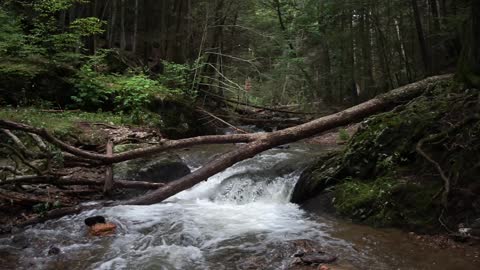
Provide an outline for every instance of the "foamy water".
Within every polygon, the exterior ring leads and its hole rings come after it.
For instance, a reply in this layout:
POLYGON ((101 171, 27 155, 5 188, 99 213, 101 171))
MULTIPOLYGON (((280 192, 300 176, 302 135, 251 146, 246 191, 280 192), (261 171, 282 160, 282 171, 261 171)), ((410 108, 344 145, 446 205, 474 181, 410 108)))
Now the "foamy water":
POLYGON ((163 203, 146 206, 118 206, 88 212, 39 225, 25 232, 38 245, 27 250, 28 257, 20 259, 19 264, 26 269, 33 264, 39 269, 52 269, 59 267, 45 254, 51 244, 57 246, 63 251, 59 258, 68 263, 70 269, 236 269, 248 258, 261 256, 271 262, 266 265, 272 269, 282 268, 291 258, 280 258, 271 251, 286 244, 288 240, 299 239, 313 239, 333 248, 350 249, 350 245, 344 241, 330 237, 325 231, 331 225, 309 219, 307 214, 296 205, 289 203, 289 198, 300 171, 284 167, 295 157, 301 161, 301 152, 270 151, 251 159, 237 164, 190 189, 180 193, 163 203), (118 231, 115 236, 103 238, 87 238, 83 219, 92 215, 103 215, 118 225, 118 231))

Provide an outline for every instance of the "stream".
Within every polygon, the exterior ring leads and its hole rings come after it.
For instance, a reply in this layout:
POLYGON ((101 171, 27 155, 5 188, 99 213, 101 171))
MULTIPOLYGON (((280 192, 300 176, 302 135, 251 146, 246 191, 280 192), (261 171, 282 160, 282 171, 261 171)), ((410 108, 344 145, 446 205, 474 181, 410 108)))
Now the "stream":
MULTIPOLYGON (((313 240, 321 246, 323 250, 338 257, 338 269, 480 269, 480 263, 476 254, 464 249, 438 249, 416 242, 406 233, 395 230, 376 229, 365 226, 355 225, 322 212, 314 201, 303 208, 289 202, 289 197, 302 169, 315 159, 316 155, 328 149, 317 146, 298 143, 287 149, 274 149, 239 163, 190 189, 182 192, 163 203, 147 206, 120 206, 90 211, 37 225, 12 235, 0 236, 0 269, 228 269, 289 269, 292 259, 291 241, 301 239, 313 240), (117 232, 114 236, 102 237, 89 237, 83 219, 93 215, 102 215, 117 225, 117 232), (51 246, 59 247, 62 253, 52 256, 46 255, 51 246)), ((227 150, 232 146, 201 146, 182 151, 180 155, 193 170, 215 155, 227 150)))

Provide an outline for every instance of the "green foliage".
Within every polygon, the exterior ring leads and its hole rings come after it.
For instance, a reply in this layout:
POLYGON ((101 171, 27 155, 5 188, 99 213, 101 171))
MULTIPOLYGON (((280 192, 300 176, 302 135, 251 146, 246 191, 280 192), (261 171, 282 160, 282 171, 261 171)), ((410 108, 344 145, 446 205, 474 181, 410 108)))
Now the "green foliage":
POLYGON ((37 108, 20 108, 4 107, 0 109, 0 119, 5 119, 27 124, 40 128, 45 128, 54 134, 59 137, 64 137, 73 134, 78 134, 79 132, 77 123, 81 122, 104 123, 113 125, 134 124, 129 118, 122 115, 110 113, 111 112, 101 112, 93 113, 73 111, 68 111, 56 113, 47 113, 37 108))
POLYGON ((34 10, 42 14, 52 15, 60 11, 66 10, 76 3, 87 3, 90 1, 88 0, 37 0, 32 5, 34 10))
POLYGON ((376 226, 399 226, 413 228, 422 228, 435 225, 438 215, 438 202, 435 202, 435 195, 438 191, 441 185, 439 183, 431 184, 424 183, 421 185, 414 183, 400 181, 391 177, 380 177, 371 181, 364 181, 356 179, 345 179, 345 182, 336 187, 334 203, 338 212, 354 219, 363 221, 376 226))
POLYGON ((57 200, 56 199, 53 203, 49 202, 35 204, 33 207, 33 211, 41 215, 45 215, 46 213, 47 212, 54 209, 61 208, 63 207, 61 202, 57 200))
POLYGON ((0 7, 0 55, 11 55, 15 56, 20 54, 25 43, 25 35, 24 35, 19 22, 15 17, 8 14, 5 10, 0 7))
POLYGON ((348 141, 350 138, 350 136, 347 130, 342 128, 340 128, 338 132, 338 136, 341 141, 348 141))
POLYGON ((141 71, 131 71, 124 75, 103 73, 97 70, 104 66, 104 58, 100 56, 92 57, 90 62, 82 67, 77 73, 76 77, 72 80, 76 90, 76 94, 72 98, 80 109, 94 110, 99 108, 110 109, 112 106, 114 111, 130 116, 133 122, 143 123, 153 120, 147 110, 154 100, 193 100, 194 96, 192 96, 187 87, 187 76, 188 68, 184 65, 165 63, 166 72, 160 76, 157 80, 149 78, 146 74, 141 71))
MULTIPOLYGON (((335 198, 335 207, 341 214, 350 216, 354 218, 364 220, 375 213, 384 212, 394 203, 391 199, 392 192, 396 181, 388 178, 380 178, 372 182, 364 182, 347 178, 345 183, 341 184, 336 187, 335 198)), ((388 219, 391 217, 386 217, 384 218, 388 219)))

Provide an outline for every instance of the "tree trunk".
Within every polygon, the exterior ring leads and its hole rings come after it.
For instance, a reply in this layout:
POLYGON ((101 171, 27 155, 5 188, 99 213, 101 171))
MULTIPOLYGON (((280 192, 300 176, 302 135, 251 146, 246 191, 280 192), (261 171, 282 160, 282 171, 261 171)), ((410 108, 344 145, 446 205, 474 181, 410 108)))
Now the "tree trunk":
POLYGON ((457 78, 466 83, 470 87, 475 87, 480 89, 480 0, 473 0, 469 21, 465 24, 465 28, 463 42, 463 46, 461 56, 459 62, 457 74, 457 78))
POLYGON ((110 24, 108 34, 108 47, 113 49, 115 37, 116 17, 117 11, 117 0, 112 0, 111 16, 110 20, 110 24))
POLYGON ((125 0, 121 0, 121 15, 120 21, 121 19, 121 26, 120 24, 121 29, 120 38, 120 48, 121 50, 125 50, 126 48, 126 38, 125 19, 125 0))
POLYGON ((138 24, 139 6, 139 0, 135 0, 134 15, 134 25, 132 41, 132 52, 135 54, 137 50, 137 44, 138 24))
POLYGON ((425 73, 428 75, 432 74, 431 73, 431 58, 429 49, 427 48, 427 44, 426 42, 422 24, 421 21, 417 0, 411 0, 411 2, 417 33, 418 38, 421 52, 422 60, 424 65, 425 73))

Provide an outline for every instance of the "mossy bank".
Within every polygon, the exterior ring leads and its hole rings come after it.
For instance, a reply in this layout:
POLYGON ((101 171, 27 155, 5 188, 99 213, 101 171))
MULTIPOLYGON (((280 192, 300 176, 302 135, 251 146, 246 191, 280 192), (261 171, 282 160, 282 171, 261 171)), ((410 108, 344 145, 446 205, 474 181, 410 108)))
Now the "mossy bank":
POLYGON ((405 105, 401 105, 394 110, 366 119, 345 148, 341 151, 325 155, 303 173, 293 192, 292 202, 301 203, 316 196, 331 196, 331 201, 337 213, 361 222, 377 226, 392 226, 421 231, 431 231, 447 226, 454 229, 461 223, 467 224, 480 217, 480 146, 479 95, 477 89, 466 89, 452 81, 444 83, 439 83, 426 90, 424 95, 405 105), (447 179, 449 192, 445 192, 447 179), (440 177, 440 170, 446 177, 440 177), (442 202, 443 194, 447 200, 442 202), (420 155, 422 151, 426 156, 420 155))

